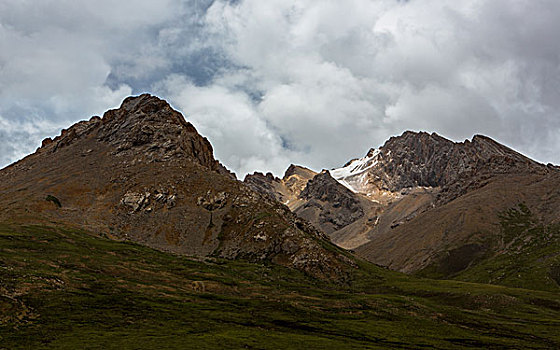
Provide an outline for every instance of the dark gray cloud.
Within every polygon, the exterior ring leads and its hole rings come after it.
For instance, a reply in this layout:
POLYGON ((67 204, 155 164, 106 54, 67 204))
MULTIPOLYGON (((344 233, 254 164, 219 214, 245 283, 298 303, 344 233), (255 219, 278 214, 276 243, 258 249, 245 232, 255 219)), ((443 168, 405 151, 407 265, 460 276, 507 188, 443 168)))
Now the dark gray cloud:
POLYGON ((560 163, 560 44, 555 35, 560 31, 560 4, 555 0, 492 0, 421 1, 369 0, 329 1, 244 0, 240 1, 170 0, 158 1, 59 1, 54 3, 0 2, 0 164, 7 164, 37 147, 42 137, 55 135, 55 130, 115 106, 128 94, 150 91, 166 99, 182 111, 213 144, 218 158, 238 173, 272 170, 279 175, 292 161, 318 169, 337 166, 379 145, 388 137, 408 129, 434 131, 460 141, 477 133, 487 134, 541 161, 560 163))

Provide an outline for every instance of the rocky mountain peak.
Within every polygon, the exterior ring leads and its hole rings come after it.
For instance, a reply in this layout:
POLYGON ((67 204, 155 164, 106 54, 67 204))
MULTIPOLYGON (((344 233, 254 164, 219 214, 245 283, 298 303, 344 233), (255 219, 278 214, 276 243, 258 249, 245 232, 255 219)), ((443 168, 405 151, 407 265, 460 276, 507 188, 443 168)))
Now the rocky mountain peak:
POLYGON ((415 163, 424 163, 437 154, 446 154, 454 146, 453 142, 440 136, 435 133, 429 134, 425 132, 414 132, 408 131, 397 137, 391 137, 380 149, 382 154, 386 157, 392 157, 393 160, 402 160, 406 159, 415 163))
MULTIPOLYGON (((7 168, 0 170, 0 219, 27 221, 33 212, 33 223, 60 223, 65 227, 76 227, 114 239, 132 241, 166 251, 203 257, 238 258, 259 262, 268 261, 303 271, 317 277, 345 280, 349 269, 356 265, 341 252, 327 250, 322 246, 329 243, 327 237, 308 223, 296 217, 287 207, 239 182, 214 158, 211 143, 166 102, 156 97, 146 94, 126 99, 119 108, 108 111, 101 117, 95 117, 75 124, 53 139, 46 140, 38 151, 7 168)), ((273 183, 281 181, 270 174, 254 176, 273 183)))
POLYGON ((314 198, 325 200, 331 195, 348 194, 352 194, 352 192, 346 188, 339 186, 339 183, 333 178, 328 170, 324 170, 318 174, 307 182, 307 185, 303 191, 301 192, 300 197, 305 199, 314 198))
POLYGON ((187 122, 180 113, 172 109, 168 102, 150 94, 144 94, 137 96, 131 96, 125 99, 117 110, 111 110, 105 113, 103 118, 104 124, 115 123, 127 123, 128 125, 137 124, 151 124, 164 121, 167 126, 179 125, 191 132, 197 132, 192 124, 187 122))
MULTIPOLYGON (((380 149, 381 153, 389 156, 398 154, 403 156, 414 163, 424 163, 433 158, 439 158, 444 155, 453 157, 445 159, 448 163, 452 163, 458 158, 462 158, 466 161, 474 162, 494 157, 508 157, 517 163, 538 165, 539 164, 522 155, 508 147, 501 144, 487 136, 477 134, 473 136, 472 140, 466 140, 463 142, 454 142, 435 133, 406 131, 400 136, 390 138, 380 149)), ((368 156, 372 153, 371 149, 368 156)), ((398 160, 393 158, 393 161, 398 160)))
POLYGON ((332 171, 334 177, 346 186, 356 192, 367 193, 371 194, 376 191, 398 192, 403 189, 419 186, 430 187, 438 187, 457 186, 457 182, 461 179, 468 179, 475 180, 479 177, 487 177, 521 171, 546 171, 544 166, 495 141, 488 137, 476 134, 471 141, 454 142, 434 133, 405 131, 401 136, 392 137, 381 147, 377 150, 370 150, 364 158, 352 160, 343 167, 332 171))
POLYGON ((264 174, 260 172, 255 172, 252 174, 247 174, 243 181, 247 186, 253 190, 262 194, 268 195, 282 202, 282 196, 278 192, 277 188, 281 185, 281 180, 277 178, 271 173, 264 174))
POLYGON ((365 214, 359 200, 354 193, 345 187, 340 185, 331 175, 326 169, 307 182, 306 186, 299 196, 299 198, 306 201, 303 210, 316 207, 322 208, 319 214, 318 221, 318 226, 323 228, 325 232, 330 233, 346 226, 360 218, 365 214), (326 209, 327 206, 331 209, 326 209))
POLYGON ((407 132, 400 137, 392 138, 382 148, 382 153, 390 159, 392 164, 384 164, 384 168, 390 174, 395 175, 401 178, 400 187, 409 187, 414 185, 423 186, 445 186, 457 181, 461 177, 478 175, 485 172, 488 176, 528 170, 544 170, 543 166, 486 136, 476 134, 471 141, 459 142, 454 142, 435 134, 407 132))
MULTIPOLYGON (((480 153, 481 155, 492 156, 502 156, 509 157, 518 161, 535 163, 537 163, 522 155, 510 148, 504 145, 499 143, 491 138, 486 136, 477 134, 473 136, 471 143, 480 153)), ((469 144, 468 139, 464 143, 465 145, 469 144)))
POLYGON ((305 167, 297 165, 291 164, 285 172, 283 178, 285 180, 294 175, 295 175, 306 178, 311 178, 317 174, 313 171, 305 167))
POLYGON ((166 101, 147 93, 136 96, 130 96, 124 99, 121 104, 120 108, 131 112, 144 110, 145 112, 149 114, 164 108, 169 107, 169 105, 166 101))
POLYGON ((285 173, 282 179, 276 177, 270 173, 265 174, 258 172, 248 175, 244 178, 244 183, 255 191, 271 197, 282 203, 286 204, 293 209, 298 205, 298 198, 300 194, 304 189, 308 181, 318 174, 307 168, 297 165, 291 164, 285 173))
POLYGON ((149 94, 127 97, 119 108, 107 111, 102 118, 95 116, 89 120, 79 122, 64 130, 54 140, 48 139, 43 141, 40 152, 57 152, 72 144, 78 143, 87 144, 91 152, 103 145, 110 147, 110 155, 123 158, 133 158, 132 162, 158 162, 181 161, 185 159, 190 159, 212 170, 234 177, 229 171, 214 158, 212 146, 207 139, 201 136, 193 125, 185 120, 181 113, 175 110, 165 101, 149 94))

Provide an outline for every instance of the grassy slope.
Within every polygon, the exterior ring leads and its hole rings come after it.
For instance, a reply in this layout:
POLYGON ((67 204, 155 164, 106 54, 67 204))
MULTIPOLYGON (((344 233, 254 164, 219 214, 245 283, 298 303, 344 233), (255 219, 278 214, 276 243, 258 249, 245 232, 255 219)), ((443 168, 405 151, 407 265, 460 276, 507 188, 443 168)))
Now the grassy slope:
POLYGON ((510 209, 500 215, 501 231, 501 239, 505 247, 500 253, 488 258, 458 274, 455 278, 462 280, 483 283, 499 284, 513 287, 546 290, 554 292, 560 292, 560 225, 542 225, 525 205, 521 204, 518 206, 510 209))
POLYGON ((310 279, 299 272, 276 266, 217 260, 199 261, 153 250, 139 245, 102 239, 83 232, 48 227, 0 225, 0 348, 125 349, 195 348, 200 349, 233 348, 283 348, 335 349, 346 348, 498 348, 507 347, 530 348, 560 348, 560 297, 556 293, 461 282, 417 279, 362 263, 351 284, 343 286, 310 279), (202 281, 205 291, 198 290, 201 284, 192 281, 202 281))
MULTIPOLYGON (((503 212, 499 216, 500 227, 497 234, 481 234, 480 244, 489 248, 486 252, 477 257, 465 257, 466 267, 458 272, 447 272, 448 260, 443 259, 414 274, 418 277, 438 279, 452 279, 470 282, 501 285, 511 287, 539 290, 560 293, 560 224, 543 225, 525 204, 522 203, 503 212)), ((450 256, 458 257, 457 249, 452 249, 445 252, 450 256)))

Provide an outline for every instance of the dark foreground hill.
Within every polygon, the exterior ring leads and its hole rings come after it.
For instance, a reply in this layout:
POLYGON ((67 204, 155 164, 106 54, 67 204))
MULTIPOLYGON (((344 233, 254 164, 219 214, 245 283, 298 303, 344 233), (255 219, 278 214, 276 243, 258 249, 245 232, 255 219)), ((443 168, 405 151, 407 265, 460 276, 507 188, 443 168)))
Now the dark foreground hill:
POLYGON ((1 225, 0 233, 0 348, 11 349, 259 349, 411 349, 497 349, 505 348, 528 349, 557 349, 560 345, 560 299, 556 293, 461 282, 419 279, 361 262, 345 286, 326 280, 314 279, 299 271, 274 264, 208 258, 196 259, 159 251, 138 244, 101 238, 95 234, 60 227, 1 225))

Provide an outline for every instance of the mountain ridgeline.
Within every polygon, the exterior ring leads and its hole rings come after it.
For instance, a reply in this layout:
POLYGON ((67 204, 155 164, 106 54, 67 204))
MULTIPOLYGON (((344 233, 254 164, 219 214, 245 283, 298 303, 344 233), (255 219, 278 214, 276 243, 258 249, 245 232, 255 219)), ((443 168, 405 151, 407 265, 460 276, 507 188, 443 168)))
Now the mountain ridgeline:
POLYGON ((331 245, 326 236, 311 225, 297 217, 281 204, 262 196, 236 180, 234 175, 214 158, 212 147, 180 113, 172 109, 167 102, 147 94, 125 99, 120 108, 106 112, 102 118, 97 117, 75 124, 53 140, 47 138, 35 153, 0 171, 0 218, 5 221, 41 223, 55 222, 61 225, 89 230, 117 240, 129 240, 167 251, 203 257, 243 258, 255 261, 270 261, 302 270, 316 277, 331 277, 343 281, 355 265, 342 251, 331 245), (55 198, 59 205, 54 204, 45 198, 55 198))
MULTIPOLYGON (((372 149, 362 158, 353 159, 340 168, 315 172, 302 166, 290 165, 282 179, 256 172, 241 182, 214 157, 211 143, 164 100, 145 94, 125 99, 120 107, 72 126, 53 139, 47 138, 35 153, 0 171, 1 206, 0 219, 5 221, 42 223, 52 222, 93 231, 113 239, 133 241, 166 251, 203 257, 243 258, 255 261, 269 261, 303 270, 312 275, 346 280, 355 266, 354 257, 331 243, 352 251, 366 260, 399 271, 445 277, 458 275, 481 262, 512 251, 501 239, 500 218, 504 212, 521 204, 526 205, 541 225, 554 225, 560 221, 560 172, 557 167, 538 163, 487 137, 478 135, 464 142, 453 142, 434 133, 408 131, 387 141, 378 149, 372 149)), ((544 265, 556 270, 556 254, 542 259, 544 265)), ((553 234, 549 243, 555 244, 557 236, 553 234)))
POLYGON ((241 181, 214 157, 211 143, 165 101, 148 94, 126 98, 120 107, 72 126, 53 139, 47 138, 36 152, 0 171, 0 348, 44 349, 115 348, 125 349, 244 348, 289 349, 488 348, 559 349, 560 314, 560 170, 540 164, 484 136, 458 144, 435 134, 407 132, 337 169, 318 172, 292 164, 281 179, 269 174, 254 173, 241 181))
MULTIPOLYGON (((538 163, 487 137, 478 135, 464 142, 454 142, 433 133, 407 131, 400 136, 390 138, 380 149, 372 149, 362 158, 353 159, 340 168, 324 171, 309 180, 300 192, 286 203, 295 213, 329 235, 336 244, 352 250, 369 261, 400 271, 450 278, 479 263, 511 252, 511 247, 501 241, 500 217, 504 212, 521 204, 527 206, 542 225, 554 224, 560 222, 560 194, 558 190, 560 183, 560 172, 558 167, 538 163)), ((280 186, 286 179, 277 179, 257 173, 246 177, 245 181, 255 189, 282 201, 280 186), (275 181, 276 188, 268 186, 271 181, 275 181)), ((559 288, 552 275, 560 264, 557 254, 544 254, 540 266, 549 272, 542 275, 547 285, 554 289, 559 288)), ((552 233, 548 244, 557 244, 559 236, 552 233)))

